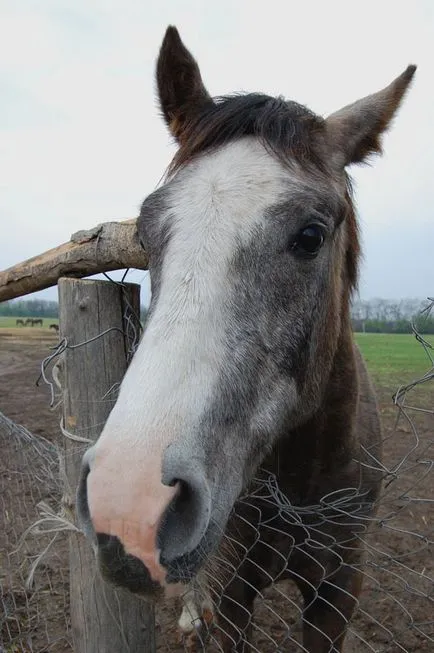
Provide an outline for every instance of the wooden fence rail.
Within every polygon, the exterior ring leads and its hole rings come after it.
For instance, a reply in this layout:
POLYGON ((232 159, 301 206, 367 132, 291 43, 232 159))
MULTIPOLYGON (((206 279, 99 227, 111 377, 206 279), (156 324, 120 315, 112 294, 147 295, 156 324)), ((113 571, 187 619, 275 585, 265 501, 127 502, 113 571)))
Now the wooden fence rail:
POLYGON ((71 236, 70 241, 0 272, 0 301, 8 300, 41 290, 55 285, 59 278, 67 276, 77 278, 127 268, 148 269, 148 256, 139 241, 135 218, 127 221, 103 223, 92 229, 77 232, 71 236))

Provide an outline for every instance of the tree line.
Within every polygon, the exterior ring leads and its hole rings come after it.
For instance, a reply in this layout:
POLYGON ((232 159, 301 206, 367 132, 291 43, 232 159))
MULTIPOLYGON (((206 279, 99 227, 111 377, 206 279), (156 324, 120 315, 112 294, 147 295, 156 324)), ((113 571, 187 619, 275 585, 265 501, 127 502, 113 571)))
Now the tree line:
POLYGON ((27 317, 56 318, 58 317, 58 302, 39 299, 30 299, 28 300, 11 300, 0 303, 0 316, 27 317))
POLYGON ((421 334, 434 334, 434 315, 421 314, 422 310, 430 304, 430 300, 411 299, 391 300, 377 298, 370 300, 363 300, 357 299, 352 302, 351 313, 353 330, 358 332, 379 333, 412 333, 413 323, 421 334))
MULTIPOLYGON (((369 300, 354 299, 351 308, 352 323, 354 331, 377 333, 411 333, 413 321, 421 333, 434 334, 434 316, 421 316, 420 312, 429 302, 425 300, 415 299, 389 300, 376 298, 369 300)), ((55 318, 58 317, 58 302, 41 299, 20 299, 0 303, 0 316, 55 318)), ((146 320, 146 308, 142 306, 141 311, 142 321, 146 320)))
MULTIPOLYGON (((26 317, 54 318, 58 318, 59 312, 58 302, 41 299, 30 299, 26 300, 21 299, 17 300, 11 300, 0 303, 0 316, 26 317)), ((142 306, 141 309, 141 318, 143 322, 146 317, 147 309, 142 306)))

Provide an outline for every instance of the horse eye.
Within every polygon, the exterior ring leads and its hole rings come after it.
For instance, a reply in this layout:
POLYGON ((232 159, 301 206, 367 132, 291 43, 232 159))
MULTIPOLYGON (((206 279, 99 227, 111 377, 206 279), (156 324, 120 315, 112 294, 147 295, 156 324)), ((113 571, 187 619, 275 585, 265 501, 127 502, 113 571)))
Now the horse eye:
POLYGON ((318 224, 312 224, 302 229, 297 235, 293 243, 292 249, 303 254, 313 255, 317 253, 323 244, 324 240, 324 231, 318 224))

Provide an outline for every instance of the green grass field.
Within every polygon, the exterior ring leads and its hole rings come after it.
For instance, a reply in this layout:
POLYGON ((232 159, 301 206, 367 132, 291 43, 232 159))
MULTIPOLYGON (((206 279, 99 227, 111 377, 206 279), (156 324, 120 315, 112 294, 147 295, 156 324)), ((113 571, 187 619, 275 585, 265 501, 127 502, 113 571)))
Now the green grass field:
MULTIPOLYGON (((16 323, 17 319, 22 319, 25 323, 26 317, 20 317, 22 318, 11 316, 0 316, 0 328, 12 328, 16 327, 16 323)), ((43 318, 43 327, 49 328, 50 324, 58 324, 58 318, 43 318)), ((32 317, 37 317, 36 315, 32 317)))
MULTIPOLYGON (((412 334, 394 334, 356 333, 355 338, 366 361, 369 370, 376 385, 395 387, 400 384, 409 382, 419 377, 430 368, 431 364, 422 346, 412 334)), ((434 336, 424 336, 428 342, 434 347, 434 336)), ((434 349, 430 352, 434 357, 434 349)))
MULTIPOLYGON (((376 385, 395 389, 399 384, 408 382, 420 376, 430 367, 430 362, 422 346, 418 343, 413 335, 402 334, 394 334, 356 333, 355 338, 367 363, 370 372, 376 385)), ((0 328, 15 328, 17 317, 9 317, 0 316, 0 328)), ((43 318, 43 327, 48 329, 51 323, 58 324, 58 318, 43 318)), ((426 338, 434 347, 434 336, 427 336, 426 338)))

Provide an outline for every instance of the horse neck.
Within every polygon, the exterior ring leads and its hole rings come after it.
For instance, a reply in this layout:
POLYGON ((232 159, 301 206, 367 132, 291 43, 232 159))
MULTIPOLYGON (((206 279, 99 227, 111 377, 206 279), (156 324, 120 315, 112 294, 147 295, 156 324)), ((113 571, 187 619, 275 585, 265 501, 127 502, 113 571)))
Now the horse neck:
POLYGON ((356 443, 356 420, 358 397, 358 379, 354 345, 349 314, 349 310, 345 310, 341 320, 341 328, 330 374, 325 385, 325 392, 318 410, 305 423, 281 437, 274 448, 270 458, 264 463, 264 468, 275 473, 281 489, 294 501, 305 503, 313 500, 332 490, 332 484, 342 485, 344 476, 354 474, 353 460, 356 443))

